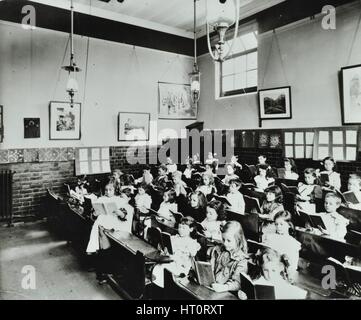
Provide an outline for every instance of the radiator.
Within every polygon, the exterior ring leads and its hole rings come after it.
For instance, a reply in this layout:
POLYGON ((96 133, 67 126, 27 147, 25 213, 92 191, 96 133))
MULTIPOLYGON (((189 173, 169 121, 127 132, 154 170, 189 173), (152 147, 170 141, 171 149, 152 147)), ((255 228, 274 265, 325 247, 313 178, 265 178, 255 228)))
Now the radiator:
POLYGON ((8 170, 3 170, 1 171, 0 172, 0 221, 7 221, 10 227, 11 224, 12 226, 13 220, 12 209, 13 195, 12 186, 13 180, 13 176, 15 172, 8 170))

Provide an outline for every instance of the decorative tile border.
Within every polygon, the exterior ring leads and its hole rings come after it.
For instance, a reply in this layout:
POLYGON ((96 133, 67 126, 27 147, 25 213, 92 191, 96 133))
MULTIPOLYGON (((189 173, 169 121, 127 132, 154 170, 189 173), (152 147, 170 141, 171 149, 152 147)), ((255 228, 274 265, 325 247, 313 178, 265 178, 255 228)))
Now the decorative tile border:
POLYGON ((30 149, 14 149, 0 150, 0 164, 17 163, 22 163, 45 162, 62 162, 71 161, 75 159, 75 148, 32 148, 30 149))

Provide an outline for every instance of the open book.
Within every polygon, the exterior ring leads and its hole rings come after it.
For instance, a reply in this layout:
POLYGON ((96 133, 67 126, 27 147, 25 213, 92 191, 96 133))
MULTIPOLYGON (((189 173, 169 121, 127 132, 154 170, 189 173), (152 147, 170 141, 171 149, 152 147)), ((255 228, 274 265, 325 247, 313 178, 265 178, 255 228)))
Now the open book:
POLYGON ((354 192, 350 191, 343 193, 343 196, 347 203, 358 204, 360 203, 354 192))
POLYGON ((294 186, 289 186, 283 183, 281 183, 280 186, 281 186, 281 190, 286 193, 287 191, 287 193, 291 193, 297 195, 299 195, 298 187, 294 186))
POLYGON ((273 285, 269 284, 265 281, 261 283, 256 283, 256 282, 251 280, 251 279, 248 275, 241 273, 240 278, 241 276, 241 290, 247 295, 247 299, 250 300, 275 300, 275 289, 273 285))
POLYGON ((171 236, 170 234, 165 232, 161 232, 161 242, 162 250, 168 254, 171 255, 175 254, 174 253, 172 246, 171 240, 171 236))
POLYGON ((213 283, 215 283, 215 279, 211 263, 210 262, 196 261, 195 262, 195 270, 197 275, 197 279, 200 285, 210 288, 213 283))
POLYGON ((322 184, 323 185, 327 184, 329 181, 329 174, 325 173, 321 173, 320 176, 320 180, 322 184))
POLYGON ((110 201, 100 201, 98 200, 91 203, 94 209, 96 217, 102 214, 108 215, 119 209, 117 206, 116 202, 110 201))
POLYGON ((351 285, 356 282, 361 284, 361 268, 357 266, 347 265, 348 264, 343 264, 339 261, 331 257, 327 258, 327 262, 335 268, 336 272, 337 278, 345 281, 347 285, 351 285))
POLYGON ((320 227, 326 230, 327 229, 323 220, 322 215, 313 213, 310 213, 303 211, 300 210, 299 213, 303 221, 304 227, 311 226, 312 228, 316 228, 320 227))

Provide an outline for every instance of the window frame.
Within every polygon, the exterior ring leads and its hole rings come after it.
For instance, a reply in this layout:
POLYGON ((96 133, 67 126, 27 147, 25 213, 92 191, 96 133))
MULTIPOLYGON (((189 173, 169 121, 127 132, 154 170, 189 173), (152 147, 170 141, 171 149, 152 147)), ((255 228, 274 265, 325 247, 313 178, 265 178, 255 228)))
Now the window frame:
MULTIPOLYGON (((217 95, 217 99, 219 99, 237 96, 248 94, 256 94, 258 91, 258 72, 257 75, 257 86, 250 87, 246 87, 238 89, 226 91, 223 90, 223 78, 225 77, 223 74, 223 62, 219 62, 216 74, 218 94, 217 95)), ((253 53, 257 52, 257 68, 255 69, 246 70, 246 74, 249 71, 258 70, 259 65, 258 64, 258 42, 257 47, 239 52, 231 55, 224 61, 227 61, 233 59, 253 53)), ((249 30, 249 32, 243 32, 239 33, 238 38, 245 34, 253 32, 257 32, 257 28, 252 29, 254 30, 249 30)), ((225 76, 241 74, 236 72, 225 76)))

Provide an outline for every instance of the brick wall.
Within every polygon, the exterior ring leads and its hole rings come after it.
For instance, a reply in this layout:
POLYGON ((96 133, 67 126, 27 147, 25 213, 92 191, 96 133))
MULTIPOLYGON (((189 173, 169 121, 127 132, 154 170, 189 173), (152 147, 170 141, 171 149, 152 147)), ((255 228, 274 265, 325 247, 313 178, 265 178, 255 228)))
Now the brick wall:
MULTIPOLYGON (((10 170, 15 171, 13 182, 13 213, 14 217, 19 218, 41 214, 43 209, 44 200, 47 187, 57 194, 64 195, 66 191, 64 183, 71 184, 76 183, 75 170, 75 160, 69 160, 67 161, 52 161, 20 163, 10 163, 0 164, 0 170, 10 170)), ((111 169, 120 169, 124 172, 133 174, 138 176, 142 168, 142 164, 149 158, 149 154, 154 155, 157 151, 157 147, 150 148, 145 148, 136 154, 141 164, 132 165, 127 162, 126 155, 128 147, 110 147, 110 159, 111 169)), ((107 175, 96 175, 91 178, 105 179, 107 175)))

